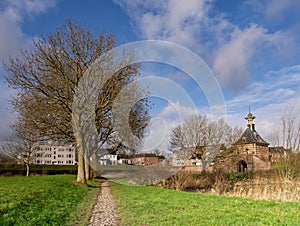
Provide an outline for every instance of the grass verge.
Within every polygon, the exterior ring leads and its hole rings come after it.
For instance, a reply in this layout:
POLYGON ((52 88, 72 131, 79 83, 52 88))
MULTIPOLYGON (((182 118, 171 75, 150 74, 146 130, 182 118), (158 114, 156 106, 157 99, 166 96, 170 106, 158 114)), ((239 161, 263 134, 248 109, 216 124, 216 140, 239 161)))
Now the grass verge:
POLYGON ((300 225, 300 206, 299 202, 287 202, 258 200, 246 198, 220 196, 216 195, 193 193, 170 190, 155 187, 135 186, 128 186, 120 184, 111 183, 112 190, 117 202, 117 205, 121 220, 122 225, 215 225, 300 225))
POLYGON ((99 181, 92 181, 87 185, 79 185, 73 182, 77 179, 75 175, 56 175, 52 176, 20 177, 14 177, 0 178, 0 225, 8 226, 13 225, 86 225, 91 215, 93 206, 96 200, 96 197, 99 191, 99 181))

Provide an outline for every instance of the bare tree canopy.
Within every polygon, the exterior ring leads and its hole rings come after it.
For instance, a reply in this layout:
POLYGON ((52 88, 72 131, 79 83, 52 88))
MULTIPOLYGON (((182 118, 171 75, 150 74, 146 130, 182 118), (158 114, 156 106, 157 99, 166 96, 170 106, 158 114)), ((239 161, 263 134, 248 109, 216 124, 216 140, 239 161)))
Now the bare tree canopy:
POLYGON ((24 164, 26 167, 26 176, 29 176, 30 170, 30 164, 31 164, 34 157, 33 154, 33 148, 37 140, 37 135, 32 131, 28 125, 28 120, 22 117, 23 116, 18 116, 18 117, 11 126, 14 131, 14 135, 13 135, 8 139, 4 142, 2 143, 0 148, 4 155, 14 160, 14 162, 20 164, 24 164))
POLYGON ((205 146, 207 142, 207 138, 206 136, 208 121, 206 117, 199 114, 194 114, 187 118, 182 124, 183 125, 179 125, 173 129, 171 135, 170 140, 170 144, 169 149, 172 150, 187 148, 191 148, 191 147, 195 148, 198 147, 205 146))
POLYGON ((300 151, 300 119, 297 114, 293 106, 286 106, 285 110, 281 113, 280 120, 278 125, 279 127, 274 129, 269 135, 268 137, 271 144, 275 146, 281 146, 287 149, 291 149, 294 153, 300 151))
POLYGON ((241 133, 242 133, 242 129, 237 127, 233 128, 223 119, 219 119, 218 121, 208 122, 208 121, 205 115, 195 114, 188 117, 184 122, 173 129, 171 134, 170 141, 169 149, 177 154, 181 152, 181 156, 184 156, 183 161, 191 158, 193 153, 197 156, 201 158, 202 162, 202 169, 205 170, 207 164, 213 161, 217 154, 219 153, 221 146, 225 145, 227 147, 237 140, 241 133))
MULTIPOLYGON (((75 143, 75 139, 72 122, 74 96, 80 80, 89 67, 102 55, 113 49, 116 45, 114 35, 102 33, 100 35, 94 36, 91 29, 87 29, 76 22, 67 21, 65 25, 44 37, 33 40, 35 48, 31 51, 21 51, 21 57, 11 58, 5 66, 7 72, 6 79, 9 83, 10 87, 17 90, 17 94, 12 102, 15 110, 27 121, 26 130, 34 131, 35 136, 40 140, 45 140, 50 139, 59 141, 75 143)), ((130 64, 118 71, 116 71, 99 91, 97 100, 94 104, 95 116, 96 114, 95 123, 101 144, 108 143, 112 146, 120 146, 120 141, 115 139, 112 123, 112 106, 121 89, 133 81, 136 76, 138 76, 139 65, 135 64, 130 64)), ((130 125, 133 132, 139 136, 142 136, 149 120, 147 98, 144 98, 135 104, 130 113, 130 125)), ((84 160, 79 156, 78 182, 84 182, 89 177, 88 172, 81 171, 84 167, 84 160)), ((106 66, 108 67, 114 64, 107 59, 106 66)), ((124 58, 133 58, 133 56, 124 54, 124 58)))
POLYGON ((170 141, 169 149, 174 151, 175 150, 186 148, 197 148, 205 146, 218 145, 222 144, 226 146, 230 146, 242 133, 242 129, 237 127, 232 128, 224 119, 219 119, 218 121, 208 122, 208 121, 205 115, 195 114, 188 117, 184 122, 173 129, 171 134, 170 141))

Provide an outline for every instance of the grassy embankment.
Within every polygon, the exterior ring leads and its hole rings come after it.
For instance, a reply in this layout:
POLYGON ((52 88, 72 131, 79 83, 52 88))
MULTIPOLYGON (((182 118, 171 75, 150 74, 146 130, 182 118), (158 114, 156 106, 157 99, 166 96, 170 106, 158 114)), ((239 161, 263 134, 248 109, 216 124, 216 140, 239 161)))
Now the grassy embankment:
POLYGON ((220 196, 216 195, 193 193, 183 192, 153 187, 137 186, 128 186, 120 184, 111 183, 114 196, 117 200, 118 209, 122 221, 122 225, 211 225, 300 225, 300 202, 285 202, 260 200, 245 198, 220 196))
POLYGON ((96 196, 99 191, 99 181, 96 180, 89 182, 89 185, 79 185, 75 183, 76 177, 75 175, 57 175, 53 176, 19 177, 14 177, 0 178, 0 225, 6 226, 11 225, 65 225, 86 225, 91 215, 93 206, 96 200, 96 196))

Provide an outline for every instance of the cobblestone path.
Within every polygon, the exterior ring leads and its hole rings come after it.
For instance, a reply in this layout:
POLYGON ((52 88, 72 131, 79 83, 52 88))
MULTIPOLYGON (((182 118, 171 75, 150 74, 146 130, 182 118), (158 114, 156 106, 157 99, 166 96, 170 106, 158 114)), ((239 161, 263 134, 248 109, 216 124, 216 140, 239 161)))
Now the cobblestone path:
POLYGON ((112 195, 111 189, 109 183, 109 181, 106 181, 101 184, 101 191, 99 195, 98 196, 96 205, 94 207, 92 216, 90 220, 89 226, 116 226, 120 225, 120 220, 117 213, 115 201, 112 195))

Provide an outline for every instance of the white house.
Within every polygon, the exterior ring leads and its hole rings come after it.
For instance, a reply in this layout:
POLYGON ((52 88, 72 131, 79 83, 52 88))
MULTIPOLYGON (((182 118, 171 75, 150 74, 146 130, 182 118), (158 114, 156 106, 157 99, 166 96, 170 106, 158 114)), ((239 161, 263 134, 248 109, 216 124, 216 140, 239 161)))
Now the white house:
POLYGON ((111 154, 106 154, 102 156, 98 159, 98 160, 99 165, 117 165, 118 163, 117 159, 117 155, 111 154))

